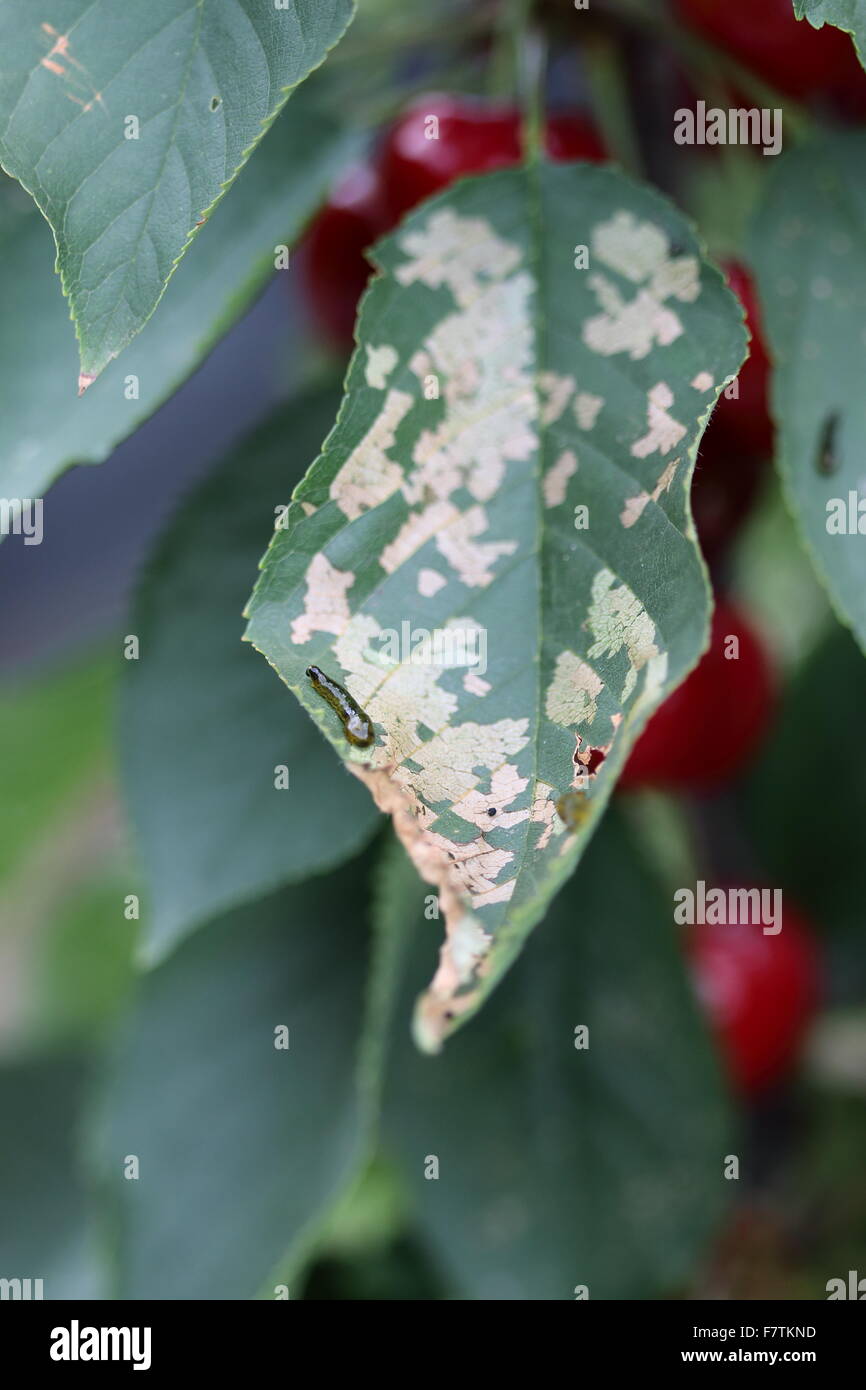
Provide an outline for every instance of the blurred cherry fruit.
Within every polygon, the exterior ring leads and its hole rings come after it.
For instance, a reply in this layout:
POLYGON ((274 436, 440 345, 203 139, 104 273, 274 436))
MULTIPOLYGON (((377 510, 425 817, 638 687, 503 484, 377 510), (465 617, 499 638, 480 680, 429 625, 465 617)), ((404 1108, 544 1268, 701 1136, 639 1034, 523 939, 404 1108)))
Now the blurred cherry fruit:
POLYGON ((380 167, 386 191, 389 213, 395 223, 410 209, 462 176, 487 172, 518 163, 521 155, 519 114, 511 107, 489 104, 457 95, 433 94, 415 100, 400 117, 387 134, 380 152, 380 167))
POLYGON ((545 131, 545 149, 550 158, 557 162, 584 160, 601 163, 609 157, 599 132, 593 121, 584 113, 576 111, 552 115, 548 119, 545 131))
MULTIPOLYGON (((519 163, 522 156, 520 111, 513 107, 486 103, 460 95, 434 94, 421 97, 411 104, 388 133, 381 151, 380 167, 387 192, 389 209, 395 222, 411 208, 463 176, 488 172, 519 163)), ((580 112, 567 112, 549 117, 545 133, 545 146, 552 160, 605 159, 604 145, 592 121, 580 112)))
POLYGON ((682 21, 781 92, 803 100, 826 95, 845 97, 853 90, 866 91, 866 76, 860 67, 850 36, 829 23, 816 30, 806 19, 796 20, 790 0, 674 0, 674 10, 682 21))
POLYGON ((740 611, 726 600, 718 600, 713 618, 710 646, 695 669, 654 714, 636 742, 618 782, 625 789, 647 786, 707 790, 721 785, 740 771, 755 751, 767 727, 774 702, 770 665, 762 644, 740 611))
POLYGON ((702 549, 709 564, 714 566, 724 554, 755 499, 767 461, 772 454, 774 430, 768 407, 770 363, 764 342, 755 290, 748 272, 739 263, 729 262, 725 267, 728 283, 741 302, 751 337, 748 356, 737 378, 737 397, 721 394, 700 444, 692 486, 691 502, 702 549))
POLYGON ((724 432, 733 444, 753 455, 768 456, 772 454, 774 429, 769 410, 770 361, 766 350, 756 292, 751 277, 744 267, 736 262, 727 262, 724 267, 728 284, 742 304, 750 337, 747 357, 737 377, 737 395, 728 397, 723 390, 713 413, 712 423, 720 433, 724 432))
POLYGON ((310 227, 298 255, 304 269, 300 280, 313 317, 324 334, 338 347, 352 344, 357 303, 373 269, 363 253, 388 229, 381 177, 374 167, 366 163, 354 166, 336 188, 310 227))
POLYGON ((686 951, 698 994, 713 1028, 733 1085, 749 1097, 784 1079, 793 1067, 821 997, 818 943, 803 917, 784 903, 780 932, 766 935, 762 924, 699 924, 686 928, 686 951))
POLYGON ((709 565, 713 567, 722 559, 751 509, 759 490, 767 465, 766 455, 756 453, 741 446, 713 417, 701 441, 691 489, 691 504, 702 551, 709 565))

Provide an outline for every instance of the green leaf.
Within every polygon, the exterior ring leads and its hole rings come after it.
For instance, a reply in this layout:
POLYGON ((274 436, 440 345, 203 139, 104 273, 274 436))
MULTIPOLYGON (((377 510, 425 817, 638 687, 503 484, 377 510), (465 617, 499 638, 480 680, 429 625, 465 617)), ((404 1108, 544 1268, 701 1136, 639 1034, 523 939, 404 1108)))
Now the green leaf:
POLYGON ((746 786, 743 801, 750 841, 759 855, 764 879, 777 885, 808 913, 817 930, 824 932, 832 993, 841 1000, 862 1000, 866 995, 866 955, 863 948, 863 903, 866 898, 866 862, 862 853, 863 827, 866 822, 866 767, 858 752, 866 700, 866 668, 861 654, 847 632, 837 629, 816 650, 788 689, 774 732, 746 786), (815 794, 815 776, 832 794, 815 794))
POLYGON ((866 194, 860 174, 866 155, 866 135, 852 133, 784 154, 774 165, 751 235, 751 256, 758 278, 763 318, 774 360, 773 406, 778 432, 776 456, 788 500, 817 571, 841 620, 853 628, 861 645, 866 645, 866 495, 863 488, 863 453, 866 442, 866 399, 862 387, 862 361, 866 340, 866 194))
POLYGON ((422 876, 438 889, 446 920, 446 945, 435 981, 419 1005, 415 1035, 429 1050, 473 1011, 513 959, 554 892, 572 872, 636 735, 648 715, 696 662, 707 635, 708 590, 686 500, 697 440, 721 385, 737 371, 745 345, 741 316, 718 271, 703 263, 692 230, 666 201, 608 168, 543 164, 462 182, 419 210, 374 252, 383 272, 365 296, 343 407, 321 455, 296 493, 287 530, 275 536, 250 606, 249 635, 395 823, 422 876), (347 689, 373 722, 375 747, 352 747, 305 672, 312 663, 347 689), (569 834, 555 807, 564 794, 576 832, 569 834), (575 268, 580 244, 589 246, 590 269, 575 268))
MULTIPOLYGON (((569 1300, 585 1284, 591 1299, 643 1299, 675 1291, 688 1278, 714 1229, 730 1190, 722 1171, 731 1140, 717 1069, 682 966, 669 902, 665 902, 615 817, 610 816, 592 845, 581 873, 555 900, 539 935, 469 1034, 453 1040, 444 1056, 431 1060, 395 1045, 385 1101, 385 1141, 401 1163, 414 1194, 416 1219, 460 1298, 491 1300, 569 1300)), ((411 975, 420 975, 429 951, 417 891, 413 897, 406 870, 391 892, 403 901, 403 935, 413 937, 411 975)))
POLYGON ((732 593, 742 600, 768 648, 773 664, 781 671, 796 670, 835 623, 824 588, 820 583, 801 541, 790 511, 785 502, 778 476, 770 472, 760 498, 738 535, 731 573, 726 580, 732 593))
POLYGON ((132 924, 124 920, 124 901, 135 885, 129 870, 109 845, 102 862, 95 864, 80 883, 57 883, 52 914, 31 943, 29 1035, 56 1048, 73 1040, 85 1045, 101 1041, 110 1026, 127 1005, 134 977, 132 924))
POLYGON ((859 59, 862 65, 866 68, 866 0, 793 0, 797 20, 806 18, 814 28, 820 29, 824 23, 829 23, 851 35, 859 59))
POLYGON ((178 269, 159 311, 118 365, 110 368, 81 401, 74 396, 76 353, 63 303, 49 274, 51 235, 41 216, 13 183, 5 181, 0 189, 0 289, 4 310, 4 330, 0 335, 0 379, 4 384, 4 409, 0 418, 0 496, 39 498, 58 474, 73 463, 101 462, 159 406, 192 371, 273 274, 275 244, 292 244, 356 140, 331 116, 319 110, 315 93, 308 99, 306 88, 291 104, 238 180, 238 186, 202 230, 195 255, 178 269))
POLYGON ((107 726, 113 694, 113 676, 110 664, 101 655, 62 671, 0 688, 0 766, 3 770, 3 795, 0 799, 0 878, 8 898, 9 878, 37 843, 56 835, 56 823, 68 814, 97 777, 104 777, 108 762, 107 726))
POLYGON ((79 389, 83 391, 150 318, 187 246, 284 105, 290 91, 320 64, 351 21, 354 0, 289 0, 281 7, 255 0, 148 0, 147 4, 117 6, 110 0, 49 0, 36 11, 30 0, 0 0, 0 46, 4 65, 0 81, 0 164, 28 190, 51 226, 57 246, 57 267, 76 327, 80 353, 79 389))
POLYGON ((0 1111, 3 1117, 4 1141, 0 1148, 0 1274, 4 1279, 42 1279, 42 1297, 47 1300, 90 1299, 102 1296, 102 1276, 93 1239, 93 1207, 77 1157, 77 1130, 88 1077, 86 1068, 78 1058, 48 1058, 5 1063, 0 1069, 0 1111))
POLYGON ((271 672, 243 642, 241 612, 265 538, 275 522, 277 508, 287 506, 293 484, 333 416, 337 393, 327 388, 284 408, 265 428, 234 450, 216 473, 197 489, 165 534, 143 580, 129 627, 140 641, 140 660, 126 662, 122 706, 122 773, 148 889, 140 954, 152 964, 201 922, 279 886, 327 870, 358 851, 374 830, 377 814, 361 788, 347 776, 271 672), (288 788, 277 786, 279 767, 288 769, 288 788))
POLYGON ((129 968, 133 926, 123 919, 123 901, 134 885, 118 844, 119 810, 111 781, 110 732, 113 723, 116 664, 101 653, 58 671, 41 672, 0 688, 0 765, 3 769, 3 794, 0 803, 0 918, 6 982, 5 1031, 15 1047, 53 1047, 92 1039, 122 1004, 129 968))
POLYGON ((290 889, 229 915, 208 932, 192 936, 167 962, 142 978, 142 993, 112 1067, 100 1110, 93 1154, 118 1218, 119 1296, 131 1299, 244 1299, 276 1296, 267 1279, 291 1279, 326 1210, 358 1171, 370 1147, 368 1094, 357 1078, 367 959, 364 867, 356 861, 327 878, 290 889), (123 1176, 130 1154, 138 1158, 138 1180, 123 1176), (288 1028, 288 1048, 276 1046, 279 1028, 288 1028))

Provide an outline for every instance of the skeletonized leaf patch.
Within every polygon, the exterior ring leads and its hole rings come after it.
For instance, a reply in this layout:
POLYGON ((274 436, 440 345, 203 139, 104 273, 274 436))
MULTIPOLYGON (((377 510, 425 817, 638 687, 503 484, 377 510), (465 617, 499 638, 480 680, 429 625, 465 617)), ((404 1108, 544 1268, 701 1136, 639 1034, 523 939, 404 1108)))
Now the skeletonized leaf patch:
POLYGON ((418 1006, 415 1035, 431 1051, 489 992, 580 857, 635 735, 650 712, 696 662, 706 638, 709 595, 686 501, 697 440, 722 384, 738 370, 745 344, 741 316, 719 273, 703 262, 692 232, 667 202, 608 168, 541 164, 463 182, 419 210, 374 252, 382 271, 365 298, 343 406, 324 449, 295 493, 286 530, 276 533, 250 606, 249 634, 387 813, 423 878, 435 886, 446 932, 438 972, 418 1006), (305 674, 313 665, 344 687, 374 725, 373 745, 353 748, 305 674))

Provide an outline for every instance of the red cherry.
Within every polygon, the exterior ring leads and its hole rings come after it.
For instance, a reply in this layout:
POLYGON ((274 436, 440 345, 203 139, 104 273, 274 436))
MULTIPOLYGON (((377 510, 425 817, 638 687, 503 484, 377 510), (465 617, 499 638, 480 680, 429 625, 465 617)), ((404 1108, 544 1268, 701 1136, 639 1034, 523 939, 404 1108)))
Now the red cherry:
POLYGON ((618 783, 623 789, 647 786, 708 789, 727 781, 744 766, 756 748, 767 726, 773 703, 773 681, 764 648, 741 613, 726 600, 718 600, 713 618, 710 646, 695 669, 654 714, 633 748, 618 783), (731 636, 738 640, 738 657, 726 656, 731 636))
POLYGON ((852 90, 866 93, 866 76, 861 69, 849 35, 827 23, 817 31, 806 21, 795 18, 790 0, 709 0, 674 0, 674 9, 684 23, 724 50, 780 91, 792 96, 806 99, 819 95, 846 97, 852 90))
POLYGON ((766 455, 743 448, 713 416, 701 442, 691 489, 691 504, 702 552, 711 568, 721 561, 754 502, 767 466, 766 455))
POLYGON ((738 376, 738 398, 720 397, 700 444, 691 493, 692 508, 703 553, 711 565, 718 562, 750 509, 758 490, 767 460, 772 453, 774 431, 768 408, 770 364, 763 338, 755 288, 748 273, 738 262, 725 265, 728 283, 742 304, 751 338, 748 356, 738 376))
POLYGON ((598 162, 606 160, 608 155, 598 129, 589 117, 579 112, 568 112, 552 116, 548 119, 545 132, 545 149, 552 160, 559 162, 569 162, 583 159, 598 162))
POLYGON ((686 928, 686 951, 696 988, 708 1015, 733 1085, 750 1096, 783 1079, 793 1067, 821 996, 818 946, 805 920, 785 902, 783 907, 781 932, 767 936, 761 924, 722 925, 698 924, 686 928))
POLYGON ((311 226, 299 251, 302 269, 301 282, 313 317, 326 336, 340 348, 352 344, 357 302, 371 273, 371 266, 363 254, 387 228, 382 180, 377 170, 368 164, 358 164, 351 169, 333 193, 311 226))
POLYGON ((521 157, 519 114, 513 107, 494 105, 456 95, 431 94, 415 100, 392 127, 381 148, 379 165, 386 190, 389 214, 394 224, 410 209, 463 175, 483 173, 518 163, 521 157))
POLYGON ((723 392, 713 413, 712 422, 718 433, 724 432, 730 443, 751 454, 766 456, 772 454, 774 429, 768 406, 770 363, 763 336, 761 318, 753 280, 743 266, 735 262, 727 262, 724 267, 728 284, 742 304, 750 336, 749 354, 737 377, 737 398, 729 398, 723 392))
MULTIPOLYGON (((514 107, 488 104, 462 96, 433 94, 417 99, 398 120, 386 138, 381 153, 381 171, 388 191, 389 205, 395 222, 409 209, 462 176, 487 172, 519 163, 522 157, 520 112, 514 107), (433 116, 438 123, 438 138, 429 138, 433 116)), ((601 138, 591 120, 581 113, 569 112, 551 116, 546 125, 545 144, 549 156, 558 162, 581 159, 602 160, 607 156, 601 138)))

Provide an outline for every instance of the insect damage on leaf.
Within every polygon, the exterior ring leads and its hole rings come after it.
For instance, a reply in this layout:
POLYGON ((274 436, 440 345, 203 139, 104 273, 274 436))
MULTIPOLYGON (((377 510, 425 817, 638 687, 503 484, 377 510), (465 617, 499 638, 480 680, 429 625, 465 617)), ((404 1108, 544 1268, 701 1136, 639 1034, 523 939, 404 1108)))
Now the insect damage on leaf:
POLYGON ((97 107, 105 109, 102 93, 96 89, 87 70, 72 51, 69 33, 61 33, 48 22, 43 22, 40 26, 43 42, 49 51, 40 59, 40 65, 49 72, 63 79, 66 83, 65 96, 79 107, 85 114, 97 107))
POLYGON ((641 491, 637 496, 628 498, 620 517, 621 524, 627 528, 633 526, 640 518, 647 504, 651 500, 657 503, 662 493, 668 491, 672 484, 681 460, 677 458, 664 467, 652 492, 641 491))
POLYGON ((391 345, 384 345, 378 348, 367 345, 367 361, 365 375, 368 386, 378 389, 384 389, 389 375, 399 360, 396 350, 391 345))
POLYGON ((344 407, 321 455, 295 493, 288 529, 276 534, 250 607, 250 637, 304 700, 301 672, 314 660, 347 686, 380 736, 363 758, 348 751, 346 763, 388 814, 422 878, 436 888, 445 926, 438 970, 418 1005, 414 1029, 421 1047, 434 1051, 502 975, 550 897, 572 870, 602 810, 636 731, 665 692, 698 658, 707 625, 706 582, 693 539, 685 495, 701 423, 743 354, 741 318, 718 273, 703 267, 688 232, 677 225, 685 251, 671 254, 668 205, 609 170, 544 166, 467 181, 420 210, 374 252, 382 270, 365 297, 344 407), (590 272, 575 269, 574 241, 592 247, 590 272), (577 526, 578 503, 591 516, 587 530, 577 526))
POLYGON ((583 331, 584 341, 594 350, 606 356, 626 352, 632 360, 644 359, 655 346, 669 346, 683 333, 682 319, 669 300, 693 304, 700 292, 700 262, 696 255, 673 254, 669 238, 661 228, 640 221, 629 211, 621 211, 594 229, 591 242, 591 262, 600 263, 640 289, 630 299, 608 275, 597 272, 590 275, 590 284, 597 296, 602 312, 587 319, 583 331))
POLYGON ((589 657, 612 656, 624 650, 628 656, 629 668, 619 701, 624 704, 635 689, 638 674, 643 667, 648 667, 644 691, 650 697, 660 694, 667 674, 667 655, 656 647, 656 629, 640 600, 625 584, 617 584, 615 574, 603 567, 593 579, 588 625, 595 639, 588 652, 589 657))

